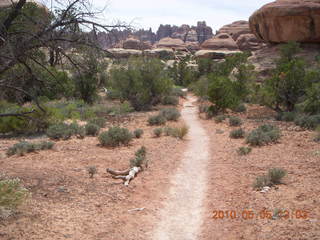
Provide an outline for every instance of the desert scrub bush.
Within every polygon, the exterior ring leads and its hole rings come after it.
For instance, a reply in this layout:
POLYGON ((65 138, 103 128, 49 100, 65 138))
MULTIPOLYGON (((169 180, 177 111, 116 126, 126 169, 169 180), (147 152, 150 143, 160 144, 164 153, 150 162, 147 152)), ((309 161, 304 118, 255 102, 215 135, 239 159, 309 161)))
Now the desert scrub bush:
POLYGON ((258 190, 264 188, 262 187, 270 186, 268 187, 272 186, 272 184, 269 177, 265 175, 261 175, 263 176, 258 176, 253 184, 253 187, 258 190))
POLYGON ((142 129, 136 129, 135 131, 134 129, 133 136, 136 138, 141 138, 144 132, 142 129))
POLYGON ((276 120, 281 121, 289 122, 293 122, 295 119, 297 114, 294 112, 283 112, 279 113, 276 117, 276 120))
POLYGON ((201 113, 207 113, 209 109, 210 106, 205 104, 200 104, 198 108, 200 114, 201 113))
POLYGON ((86 134, 86 130, 84 126, 80 126, 78 123, 74 122, 70 124, 69 123, 69 127, 71 131, 71 136, 76 136, 78 138, 82 139, 84 138, 86 134))
POLYGON ((87 171, 89 175, 90 178, 93 178, 96 173, 97 175, 97 170, 96 166, 89 166, 87 169, 87 171))
POLYGON ((33 143, 25 141, 21 141, 21 142, 15 144, 7 150, 6 154, 8 155, 6 156, 11 156, 16 154, 21 156, 27 154, 25 153, 35 152, 41 150, 53 149, 54 144, 53 142, 45 141, 37 143, 33 143))
POLYGON ((247 147, 240 147, 237 151, 239 155, 249 155, 247 154, 251 153, 252 149, 253 148, 247 147))
POLYGON ((311 130, 315 129, 319 124, 320 126, 320 114, 316 115, 307 116, 309 115, 303 115, 297 116, 295 120, 294 119, 295 124, 303 128, 307 129, 311 129, 311 130))
POLYGON ((21 182, 19 178, 12 179, 2 178, 4 179, 0 179, 0 211, 2 207, 3 209, 13 210, 15 209, 20 205, 28 198, 29 194, 28 190, 21 186, 21 182))
POLYGON ((242 121, 239 117, 231 116, 229 119, 229 125, 232 126, 238 126, 242 125, 242 121))
POLYGON ((100 128, 97 124, 89 123, 85 125, 85 129, 86 135, 93 136, 97 136, 99 134, 100 128))
POLYGON ((163 128, 163 132, 165 136, 171 136, 172 134, 173 128, 171 127, 167 127, 169 126, 163 128))
POLYGON ((111 127, 109 130, 104 132, 100 134, 98 138, 102 146, 110 147, 114 147, 119 146, 122 144, 124 145, 128 145, 132 139, 133 137, 132 133, 127 129, 125 128, 115 127, 111 127))
POLYGON ((215 117, 214 120, 216 123, 220 123, 224 121, 227 117, 224 115, 219 115, 215 117))
POLYGON ((175 106, 179 104, 179 98, 175 96, 164 96, 162 99, 162 104, 165 105, 171 105, 175 106))
POLYGON ((143 167, 144 164, 147 167, 146 155, 147 151, 145 146, 142 146, 142 147, 138 149, 135 153, 135 158, 130 159, 130 166, 133 167, 143 167))
POLYGON ((153 131, 154 136, 156 137, 160 137, 162 135, 163 131, 163 129, 161 128, 155 128, 153 131))
POLYGON ((245 130, 244 130, 241 128, 234 130, 231 131, 229 137, 230 135, 230 138, 238 139, 240 138, 244 138, 245 134, 245 130))
POLYGON ((273 169, 269 169, 268 174, 268 178, 269 178, 271 183, 274 184, 280 184, 282 179, 284 178, 282 177, 285 177, 287 173, 284 169, 280 168, 271 168, 273 169))
POLYGON ((261 125, 256 129, 251 131, 247 137, 246 140, 247 143, 253 146, 261 146, 266 145, 266 144, 275 142, 281 137, 281 133, 279 128, 275 126, 271 125, 261 125))
POLYGON ((183 91, 182 87, 178 87, 176 86, 172 88, 171 93, 172 96, 181 97, 186 97, 187 93, 187 91, 183 91))
POLYGON ((178 109, 174 108, 165 108, 160 111, 160 115, 161 115, 166 118, 167 121, 177 121, 181 115, 178 109))
POLYGON ((242 113, 247 111, 247 109, 245 105, 244 104, 240 104, 235 107, 231 109, 235 112, 242 113))
POLYGON ((97 125, 101 128, 107 127, 106 126, 106 119, 104 118, 93 118, 95 119, 91 119, 88 123, 97 125))
POLYGON ((185 124, 184 126, 173 128, 172 128, 170 132, 170 136, 181 139, 181 140, 185 138, 184 137, 188 134, 189 130, 189 129, 185 124))
POLYGON ((59 124, 55 124, 49 127, 46 132, 47 135, 50 139, 57 140, 61 139, 66 140, 70 138, 73 134, 74 131, 70 128, 68 124, 64 123, 57 123, 59 124))
POLYGON ((148 120, 149 125, 153 126, 156 125, 164 125, 166 122, 166 118, 160 114, 152 116, 150 116, 148 120))

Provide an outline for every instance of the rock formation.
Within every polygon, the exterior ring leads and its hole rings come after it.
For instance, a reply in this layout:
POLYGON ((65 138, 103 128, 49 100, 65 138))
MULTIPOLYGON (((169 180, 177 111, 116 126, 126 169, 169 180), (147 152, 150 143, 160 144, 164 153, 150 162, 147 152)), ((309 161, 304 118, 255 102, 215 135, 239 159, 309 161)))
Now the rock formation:
POLYGON ((264 47, 265 45, 262 41, 258 40, 254 34, 250 33, 248 34, 243 34, 238 37, 236 41, 236 43, 241 51, 255 51, 260 49, 264 47))
POLYGON ((202 43, 201 48, 201 49, 208 50, 218 50, 222 49, 227 50, 239 50, 239 49, 236 43, 230 35, 226 33, 221 33, 217 35, 210 39, 209 39, 202 43))
POLYGON ((208 39, 212 38, 213 34, 212 32, 212 28, 207 26, 205 21, 199 21, 197 24, 196 31, 198 35, 198 42, 201 44, 208 39))
POLYGON ((175 50, 185 50, 186 48, 185 44, 184 43, 181 39, 175 39, 168 37, 167 37, 160 40, 157 45, 157 48, 167 48, 175 50))
POLYGON ((221 33, 226 33, 230 35, 234 40, 235 42, 239 37, 239 36, 243 34, 247 34, 251 33, 251 30, 250 30, 248 21, 246 21, 240 20, 224 26, 220 29, 219 28, 218 34, 221 33))
POLYGON ((277 1, 267 4, 255 12, 253 14, 250 18, 250 27, 252 31, 258 39, 273 43, 279 43, 291 41, 314 43, 320 42, 320 0, 277 0, 277 1))

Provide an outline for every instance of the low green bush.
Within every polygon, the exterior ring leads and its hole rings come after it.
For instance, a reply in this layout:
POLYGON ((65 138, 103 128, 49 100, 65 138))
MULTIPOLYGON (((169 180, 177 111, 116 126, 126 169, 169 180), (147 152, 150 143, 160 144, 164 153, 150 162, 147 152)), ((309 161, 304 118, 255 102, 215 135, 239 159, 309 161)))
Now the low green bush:
POLYGON ((296 113, 294 112, 281 112, 283 113, 279 113, 276 118, 276 120, 281 121, 289 122, 293 122, 294 121, 296 117, 296 113))
POLYGON ((263 188, 263 187, 270 186, 268 187, 272 186, 272 184, 269 177, 265 175, 261 175, 263 176, 258 176, 255 181, 253 185, 254 188, 259 190, 263 188))
POLYGON ((164 135, 167 136, 171 136, 173 131, 173 128, 171 127, 164 127, 163 130, 164 135))
POLYGON ((104 132, 99 135, 99 138, 98 138, 102 146, 110 147, 114 147, 122 145, 128 145, 132 139, 133 137, 132 133, 127 129, 126 128, 116 127, 111 127, 109 130, 104 132))
POLYGON ((89 123, 85 125, 85 127, 86 135, 93 136, 97 136, 99 134, 100 128, 97 124, 89 123))
POLYGON ((162 135, 163 131, 163 129, 161 128, 157 128, 153 130, 153 133, 155 137, 160 137, 162 135))
POLYGON ((181 139, 181 140, 185 138, 184 137, 188 134, 189 130, 190 129, 186 126, 184 126, 180 127, 172 128, 170 132, 170 136, 181 139))
POLYGON ((72 130, 68 124, 64 123, 57 123, 59 124, 55 124, 49 127, 46 132, 47 135, 50 139, 57 140, 61 139, 66 140, 70 138, 73 134, 74 130, 72 130))
POLYGON ((87 171, 89 175, 90 178, 93 178, 95 174, 97 174, 98 171, 97 170, 96 166, 89 166, 87 169, 87 171))
POLYGON ((201 104, 201 106, 200 104, 198 108, 199 112, 200 113, 207 113, 209 109, 210 106, 205 104, 201 104))
POLYGON ((230 135, 230 138, 238 139, 240 138, 244 138, 245 134, 245 131, 241 128, 234 130, 231 131, 229 137, 230 135))
POLYGON ((39 151, 41 150, 52 149, 54 145, 54 143, 52 142, 45 141, 37 143, 33 143, 25 141, 21 141, 21 142, 15 144, 7 150, 6 154, 9 156, 15 155, 16 154, 22 156, 26 154, 27 153, 39 151))
POLYGON ((280 184, 283 177, 285 177, 287 173, 284 169, 280 168, 271 168, 273 169, 269 169, 268 174, 268 176, 272 184, 280 184))
POLYGON ((20 179, 16 178, 17 179, 10 179, 4 178, 6 179, 0 179, 0 209, 2 208, 10 210, 14 210, 15 209, 20 205, 24 203, 25 201, 29 196, 29 192, 26 188, 22 187, 20 179))
POLYGON ((135 153, 135 158, 131 159, 130 160, 130 166, 133 167, 143 167, 144 164, 147 168, 146 152, 147 153, 146 147, 142 146, 142 147, 138 149, 135 153))
POLYGON ((247 154, 251 153, 252 149, 253 148, 247 147, 240 147, 237 151, 239 155, 249 155, 247 154))
POLYGON ((160 115, 161 115, 166 118, 167 121, 177 121, 181 115, 179 111, 175 108, 165 108, 160 111, 160 115))
POLYGON ((69 127, 71 130, 72 136, 76 136, 76 137, 81 139, 85 138, 86 134, 86 130, 84 126, 80 126, 78 123, 74 122, 70 124, 69 123, 69 127))
POLYGON ((186 91, 182 91, 182 88, 180 87, 173 87, 171 91, 171 95, 173 96, 182 97, 186 97, 187 93, 186 91))
POLYGON ((134 129, 133 136, 136 138, 141 138, 144 132, 142 129, 136 129, 135 131, 134 129))
POLYGON ((315 136, 314 139, 315 142, 320 142, 320 125, 319 125, 316 130, 315 136))
POLYGON ((93 118, 95 119, 91 119, 88 123, 97 125, 101 128, 107 127, 106 126, 106 119, 104 118, 93 118))
POLYGON ((242 121, 239 117, 231 116, 229 119, 229 125, 232 126, 238 126, 242 125, 242 121))
POLYGON ((240 104, 235 107, 231 109, 235 112, 242 113, 247 111, 247 109, 245 105, 244 104, 240 104))
POLYGON ((279 128, 275 126, 271 125, 263 125, 250 132, 246 139, 246 142, 251 145, 254 146, 262 146, 267 144, 276 142, 281 136, 281 133, 279 128))
POLYGON ((149 125, 153 126, 156 125, 164 125, 166 122, 166 118, 163 116, 159 114, 160 115, 150 116, 148 120, 149 125))
POLYGON ((164 96, 162 100, 162 104, 165 105, 171 105, 175 106, 179 104, 179 98, 175 96, 164 96))
POLYGON ((215 117, 214 120, 216 123, 220 123, 224 121, 227 117, 224 115, 219 115, 215 117))
POLYGON ((320 125, 320 114, 318 115, 313 115, 309 116, 307 115, 303 115, 297 116, 295 120, 294 119, 295 124, 303 128, 309 129, 313 130, 314 129, 319 125, 320 125))

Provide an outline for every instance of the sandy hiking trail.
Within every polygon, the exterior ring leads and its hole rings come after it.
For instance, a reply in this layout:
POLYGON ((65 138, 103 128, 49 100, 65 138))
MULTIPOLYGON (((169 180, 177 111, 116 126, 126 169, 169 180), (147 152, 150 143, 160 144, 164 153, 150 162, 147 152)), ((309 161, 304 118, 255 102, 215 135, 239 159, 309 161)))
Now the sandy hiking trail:
POLYGON ((207 183, 207 165, 209 158, 209 139, 198 118, 197 109, 193 104, 197 98, 188 96, 188 100, 184 103, 184 107, 181 113, 182 117, 189 128, 189 132, 187 138, 188 146, 181 163, 171 181, 172 184, 167 197, 165 201, 164 206, 159 212, 160 220, 152 234, 152 240, 196 240, 198 237, 203 218, 205 212, 204 201, 207 183))

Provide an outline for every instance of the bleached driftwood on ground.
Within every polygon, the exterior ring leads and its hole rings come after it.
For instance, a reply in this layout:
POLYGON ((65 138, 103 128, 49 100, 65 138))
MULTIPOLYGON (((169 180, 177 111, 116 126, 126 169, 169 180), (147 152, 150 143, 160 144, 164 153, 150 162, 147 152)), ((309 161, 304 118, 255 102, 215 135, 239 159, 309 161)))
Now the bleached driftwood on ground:
POLYGON ((120 171, 114 170, 108 168, 107 171, 107 172, 111 174, 114 179, 122 179, 124 181, 124 185, 127 186, 128 186, 130 182, 136 175, 137 174, 142 170, 141 167, 131 167, 133 168, 124 171, 120 171))

